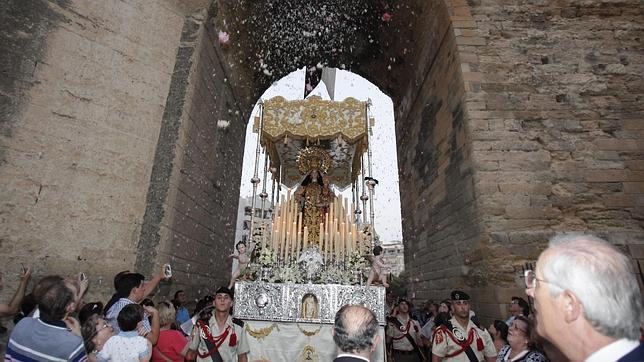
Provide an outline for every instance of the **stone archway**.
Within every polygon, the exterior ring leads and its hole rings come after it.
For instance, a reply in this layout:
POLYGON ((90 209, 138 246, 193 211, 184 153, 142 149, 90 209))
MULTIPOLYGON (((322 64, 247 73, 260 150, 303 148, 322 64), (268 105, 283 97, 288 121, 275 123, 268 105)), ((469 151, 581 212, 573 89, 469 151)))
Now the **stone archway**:
MULTIPOLYGON (((320 54, 330 67, 344 65, 374 83, 392 97, 396 114, 403 211, 408 268, 414 270, 413 282, 417 297, 441 298, 454 286, 466 287, 480 303, 476 306, 482 316, 498 316, 506 312, 498 306, 517 290, 513 274, 525 260, 534 259, 551 233, 569 229, 595 232, 619 245, 639 263, 644 257, 642 219, 642 115, 641 25, 644 21, 637 1, 590 4, 564 0, 553 7, 509 1, 416 1, 379 3, 358 31, 360 48, 339 48, 340 55, 320 54)), ((86 271, 95 283, 89 293, 100 299, 111 293, 111 277, 120 270, 136 268, 149 274, 160 261, 172 261, 176 277, 170 288, 194 287, 200 293, 225 279, 221 239, 232 237, 237 190, 244 125, 253 102, 286 65, 309 66, 314 57, 295 61, 288 52, 272 60, 266 76, 250 43, 263 30, 243 21, 250 16, 246 1, 229 4, 199 0, 117 1, 87 2, 76 0, 11 0, 2 9, 3 69, 0 147, 0 183, 2 187, 0 260, 7 269, 19 270, 21 262, 38 266, 37 275, 86 271), (217 41, 219 29, 226 29, 235 40, 223 48, 217 41), (218 120, 230 121, 228 127, 217 127, 218 120)))
MULTIPOLYGON (((364 49, 353 56, 347 48, 321 55, 319 61, 332 66, 340 63, 355 66, 354 70, 390 92, 395 104, 401 184, 402 190, 421 190, 420 193, 404 193, 402 197, 407 266, 419 283, 419 296, 442 295, 455 285, 463 285, 462 266, 470 247, 481 239, 476 209, 467 120, 466 89, 477 89, 472 72, 462 72, 463 66, 459 56, 459 44, 476 42, 469 32, 454 28, 449 13, 454 12, 462 27, 473 27, 466 19, 467 5, 449 9, 441 0, 380 10, 395 14, 387 21, 377 15, 356 29, 379 41, 379 50, 364 49), (428 266, 427 260, 445 260, 428 266), (425 21, 425 13, 434 21, 425 21)), ((234 181, 240 168, 242 116, 250 110, 249 97, 255 97, 266 86, 267 74, 277 78, 286 69, 281 64, 301 66, 297 53, 285 53, 269 62, 254 52, 258 45, 244 43, 261 37, 262 33, 251 33, 232 44, 220 44, 217 33, 225 23, 232 34, 243 34, 246 30, 259 31, 263 28, 235 21, 252 15, 239 16, 240 12, 255 10, 213 3, 209 11, 186 19, 165 114, 154 167, 146 214, 138 247, 137 270, 149 269, 158 253, 174 256, 179 270, 186 270, 189 263, 193 281, 207 288, 210 264, 221 266, 214 274, 223 278, 226 269, 225 253, 211 250, 230 244, 217 239, 230 240, 235 208, 220 208, 214 200, 229 204, 234 202, 235 191, 224 197, 224 190, 237 190, 234 181), (224 130, 214 127, 214 118, 232 120, 231 127, 224 130), (190 154, 211 155, 199 165, 190 154), (205 207, 197 199, 205 195, 212 201, 205 207), (213 187, 213 180, 221 185, 217 191, 205 190, 213 187), (195 189, 200 178, 207 186, 195 189), (223 164, 227 175, 216 172, 223 164), (203 136, 207 142, 195 147, 203 136), (225 157, 214 150, 227 150, 225 157)), ((264 41, 261 46, 273 48, 279 45, 264 41)), ((285 47, 286 51, 296 52, 297 47, 285 47)))

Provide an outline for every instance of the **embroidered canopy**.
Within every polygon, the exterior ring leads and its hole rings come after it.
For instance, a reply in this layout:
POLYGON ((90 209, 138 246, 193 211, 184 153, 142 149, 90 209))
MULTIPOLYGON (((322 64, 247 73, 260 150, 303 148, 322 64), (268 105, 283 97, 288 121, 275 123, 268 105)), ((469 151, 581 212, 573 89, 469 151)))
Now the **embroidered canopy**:
MULTIPOLYGON (((271 168, 275 170, 275 179, 282 170, 282 183, 288 187, 295 187, 312 167, 322 170, 324 178, 331 184, 343 189, 351 185, 359 175, 361 168, 361 156, 367 149, 368 144, 367 129, 367 103, 351 98, 340 101, 324 100, 316 96, 301 100, 288 101, 280 96, 264 101, 263 114, 263 129, 261 133, 261 143, 268 151, 271 168)), ((254 132, 259 133, 261 121, 257 116, 254 123, 254 132)), ((375 122, 370 118, 371 125, 375 122)))

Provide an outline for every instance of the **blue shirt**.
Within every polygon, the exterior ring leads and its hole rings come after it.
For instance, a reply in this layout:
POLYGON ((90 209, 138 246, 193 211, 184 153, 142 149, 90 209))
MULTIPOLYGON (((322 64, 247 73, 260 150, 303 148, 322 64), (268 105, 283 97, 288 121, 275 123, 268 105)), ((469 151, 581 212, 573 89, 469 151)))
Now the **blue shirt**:
POLYGON ((185 307, 181 307, 177 309, 176 314, 176 321, 177 321, 179 325, 184 323, 190 319, 190 316, 188 311, 185 307))
POLYGON ((72 333, 65 325, 64 321, 50 322, 45 322, 40 319, 25 317, 14 328, 10 336, 5 356, 5 361, 15 362, 22 361, 65 361, 82 362, 87 361, 87 357, 84 347, 82 338, 72 333))

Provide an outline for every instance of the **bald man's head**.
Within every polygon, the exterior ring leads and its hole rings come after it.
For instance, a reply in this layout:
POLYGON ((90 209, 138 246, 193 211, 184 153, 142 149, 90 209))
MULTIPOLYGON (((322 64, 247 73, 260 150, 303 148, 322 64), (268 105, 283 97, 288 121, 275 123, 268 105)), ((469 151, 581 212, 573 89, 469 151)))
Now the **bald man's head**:
POLYGON ((334 327, 334 333, 333 335, 334 341, 340 350, 344 352, 359 354, 370 354, 375 349, 378 324, 376 317, 372 311, 360 305, 345 305, 336 313, 334 327))

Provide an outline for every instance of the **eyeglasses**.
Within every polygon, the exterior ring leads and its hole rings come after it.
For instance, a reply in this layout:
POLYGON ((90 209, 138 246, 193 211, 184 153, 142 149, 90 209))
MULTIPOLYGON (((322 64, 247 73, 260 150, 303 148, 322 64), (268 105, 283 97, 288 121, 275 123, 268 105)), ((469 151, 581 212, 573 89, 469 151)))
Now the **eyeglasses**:
POLYGON ((518 327, 516 323, 513 322, 509 327, 510 330, 514 330, 519 331, 525 334, 527 334, 527 330, 522 329, 518 327))
POLYGON ((525 270, 524 275, 525 284, 528 290, 536 287, 537 281, 545 283, 549 283, 549 282, 542 279, 540 279, 536 277, 536 273, 532 270, 525 270))
POLYGON ((527 289, 531 289, 536 287, 537 281, 544 283, 550 284, 552 286, 560 290, 562 290, 567 289, 553 282, 544 280, 545 279, 540 279, 536 277, 536 273, 532 270, 526 270, 524 273, 525 284, 526 284, 527 289))

